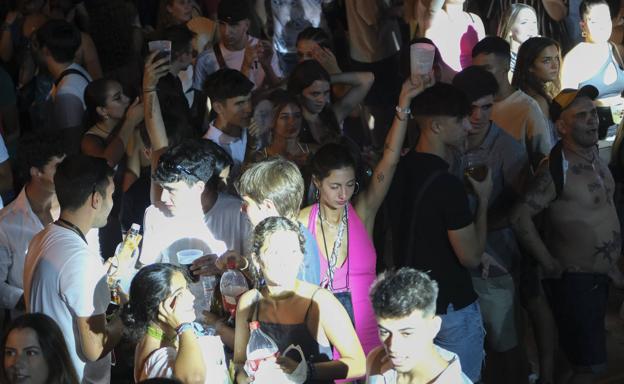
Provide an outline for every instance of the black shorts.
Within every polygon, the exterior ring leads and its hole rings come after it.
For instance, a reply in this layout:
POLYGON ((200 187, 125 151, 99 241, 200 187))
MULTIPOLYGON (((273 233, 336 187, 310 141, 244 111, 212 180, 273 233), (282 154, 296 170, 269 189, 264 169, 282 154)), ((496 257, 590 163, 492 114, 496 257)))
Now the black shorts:
POLYGON ((609 278, 604 274, 572 272, 565 272, 561 279, 543 279, 543 286, 551 306, 558 329, 559 343, 569 361, 577 371, 599 373, 605 370, 607 361, 605 328, 604 323, 607 309, 609 278))

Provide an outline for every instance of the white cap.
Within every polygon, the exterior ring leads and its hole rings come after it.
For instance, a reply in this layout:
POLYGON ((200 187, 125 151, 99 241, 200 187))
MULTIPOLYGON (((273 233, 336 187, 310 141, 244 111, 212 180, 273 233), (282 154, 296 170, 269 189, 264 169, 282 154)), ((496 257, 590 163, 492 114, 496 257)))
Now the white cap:
POLYGON ((138 231, 136 232, 140 231, 141 225, 136 223, 133 223, 131 226, 131 231, 138 231))

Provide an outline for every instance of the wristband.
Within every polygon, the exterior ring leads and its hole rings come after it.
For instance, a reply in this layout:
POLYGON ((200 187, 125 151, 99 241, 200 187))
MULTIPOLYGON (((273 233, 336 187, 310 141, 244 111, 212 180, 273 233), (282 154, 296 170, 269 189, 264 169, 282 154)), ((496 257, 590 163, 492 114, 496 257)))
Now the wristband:
POLYGON ((397 105, 395 108, 395 111, 398 113, 402 113, 408 115, 411 113, 411 109, 409 107, 403 108, 397 105))
POLYGON ((199 337, 205 335, 206 333, 204 329, 199 323, 193 322, 188 322, 180 324, 176 330, 176 334, 179 336, 184 332, 188 330, 193 330, 194 334, 199 337))

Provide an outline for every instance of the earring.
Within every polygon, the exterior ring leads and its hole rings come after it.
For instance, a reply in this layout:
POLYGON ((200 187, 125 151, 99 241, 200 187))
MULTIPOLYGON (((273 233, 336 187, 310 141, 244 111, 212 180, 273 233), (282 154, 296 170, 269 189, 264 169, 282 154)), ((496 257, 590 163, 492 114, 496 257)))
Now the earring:
POLYGON ((587 33, 586 31, 582 31, 581 34, 582 37, 585 38, 587 37, 587 33))
POLYGON ((320 195, 319 190, 315 187, 314 195, 314 199, 315 201, 319 201, 320 199, 320 195))
POLYGON ((355 184, 353 195, 356 195, 359 191, 359 182, 356 181, 355 184))

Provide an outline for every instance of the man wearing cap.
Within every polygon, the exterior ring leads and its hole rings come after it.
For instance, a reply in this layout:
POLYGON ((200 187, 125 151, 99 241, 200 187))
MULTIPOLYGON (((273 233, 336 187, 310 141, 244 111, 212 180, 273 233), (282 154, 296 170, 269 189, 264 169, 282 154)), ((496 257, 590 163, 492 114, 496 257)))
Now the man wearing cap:
MULTIPOLYGON (((512 382, 510 378, 522 378, 521 367, 517 362, 519 356, 518 339, 515 318, 515 285, 511 273, 512 267, 520 258, 520 251, 514 234, 508 220, 511 208, 520 195, 529 170, 528 157, 522 145, 498 126, 491 119, 494 97, 498 89, 496 78, 486 70, 477 66, 470 66, 458 73, 453 80, 453 84, 467 95, 471 105, 469 118, 471 127, 468 131, 467 142, 467 151, 463 154, 462 169, 467 171, 476 166, 484 165, 491 170, 493 186, 487 210, 488 226, 485 251, 482 256, 479 267, 470 269, 474 289, 479 297, 479 302, 486 331, 486 341, 489 347, 487 357, 490 367, 498 366, 492 373, 500 376, 493 380, 497 382, 512 382)), ((471 203, 476 203, 476 197, 471 193, 471 203)))
POLYGON ((534 178, 521 202, 514 207, 512 214, 512 224, 523 247, 539 261, 544 273, 543 286, 552 307, 554 317, 559 329, 559 343, 574 370, 571 382, 578 383, 592 382, 594 375, 604 370, 607 362, 604 322, 606 311, 609 276, 620 279, 616 264, 621 252, 621 237, 619 223, 613 202, 614 181, 605 162, 600 159, 597 146, 598 138, 598 117, 593 101, 598 94, 597 88, 587 85, 578 90, 566 88, 553 99, 550 114, 562 139, 553 147, 549 157, 541 163, 534 178), (531 217, 544 212, 544 237, 540 236, 531 217))
POLYGON ((218 18, 220 42, 215 44, 212 50, 207 50, 198 55, 193 82, 196 89, 202 89, 205 78, 210 74, 220 69, 227 68, 239 70, 254 83, 254 88, 260 88, 264 86, 276 86, 281 80, 282 74, 277 55, 275 55, 269 41, 261 41, 247 34, 250 24, 250 10, 246 0, 229 0, 219 2, 217 14, 218 18))

